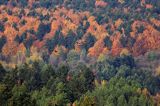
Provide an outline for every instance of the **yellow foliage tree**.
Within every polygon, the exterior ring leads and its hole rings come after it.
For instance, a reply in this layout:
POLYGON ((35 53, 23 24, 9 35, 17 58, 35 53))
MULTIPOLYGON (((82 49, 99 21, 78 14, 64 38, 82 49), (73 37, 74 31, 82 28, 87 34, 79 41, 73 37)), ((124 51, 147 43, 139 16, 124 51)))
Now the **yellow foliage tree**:
POLYGON ((103 54, 100 54, 97 61, 99 62, 103 62, 106 58, 107 57, 103 54))
POLYGON ((130 53, 128 49, 127 48, 123 48, 120 53, 120 56, 129 55, 130 55, 130 53))
POLYGON ((160 66, 156 68, 156 75, 159 76, 160 76, 160 66))

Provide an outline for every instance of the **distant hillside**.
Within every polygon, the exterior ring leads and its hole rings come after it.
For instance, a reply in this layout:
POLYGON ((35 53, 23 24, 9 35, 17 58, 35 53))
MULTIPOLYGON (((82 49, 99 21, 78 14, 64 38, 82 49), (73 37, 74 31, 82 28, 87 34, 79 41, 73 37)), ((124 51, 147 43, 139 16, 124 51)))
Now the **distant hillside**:
POLYGON ((111 55, 116 56, 127 53, 134 54, 132 55, 137 56, 142 55, 151 50, 160 49, 160 0, 57 0, 1 0, 0 3, 0 59, 2 60, 15 62, 19 61, 23 62, 28 58, 41 58, 47 61, 53 57, 65 59, 65 55, 67 55, 71 50, 75 50, 78 53, 82 53, 84 50, 88 57, 93 57, 97 58, 102 55, 111 55))

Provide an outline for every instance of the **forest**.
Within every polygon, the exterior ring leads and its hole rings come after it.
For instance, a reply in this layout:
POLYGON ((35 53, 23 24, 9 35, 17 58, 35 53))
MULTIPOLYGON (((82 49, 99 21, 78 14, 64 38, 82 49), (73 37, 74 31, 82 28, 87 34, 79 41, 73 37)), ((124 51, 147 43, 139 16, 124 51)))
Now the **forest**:
POLYGON ((160 106, 160 0, 0 0, 0 106, 160 106))
MULTIPOLYGON (((22 64, 13 68, 5 68, 0 64, 0 104, 3 106, 67 106, 128 106, 160 106, 160 72, 159 68, 154 74, 150 69, 139 68, 137 63, 135 59, 130 55, 123 55, 119 57, 108 57, 104 59, 100 59, 94 63, 87 63, 78 58, 78 55, 73 55, 73 54, 67 57, 67 61, 57 65, 53 65, 47 64, 43 61, 36 61, 31 64, 22 64)), ((149 62, 149 59, 153 59, 156 61, 154 56, 149 55, 147 58, 149 62)))

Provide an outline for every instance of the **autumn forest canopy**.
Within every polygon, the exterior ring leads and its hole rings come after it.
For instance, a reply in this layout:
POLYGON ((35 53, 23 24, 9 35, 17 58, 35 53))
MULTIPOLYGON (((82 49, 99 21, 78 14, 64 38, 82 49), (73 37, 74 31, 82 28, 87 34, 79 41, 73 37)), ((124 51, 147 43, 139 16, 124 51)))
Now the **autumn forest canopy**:
POLYGON ((0 106, 83 106, 160 106, 160 0, 0 0, 0 106))

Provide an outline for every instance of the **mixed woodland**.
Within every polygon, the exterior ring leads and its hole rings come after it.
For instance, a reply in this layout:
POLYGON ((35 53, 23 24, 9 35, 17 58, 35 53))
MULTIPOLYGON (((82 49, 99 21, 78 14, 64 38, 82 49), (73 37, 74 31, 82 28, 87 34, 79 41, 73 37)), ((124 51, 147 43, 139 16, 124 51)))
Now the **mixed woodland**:
POLYGON ((0 0, 0 106, 83 106, 160 106, 160 0, 0 0))

